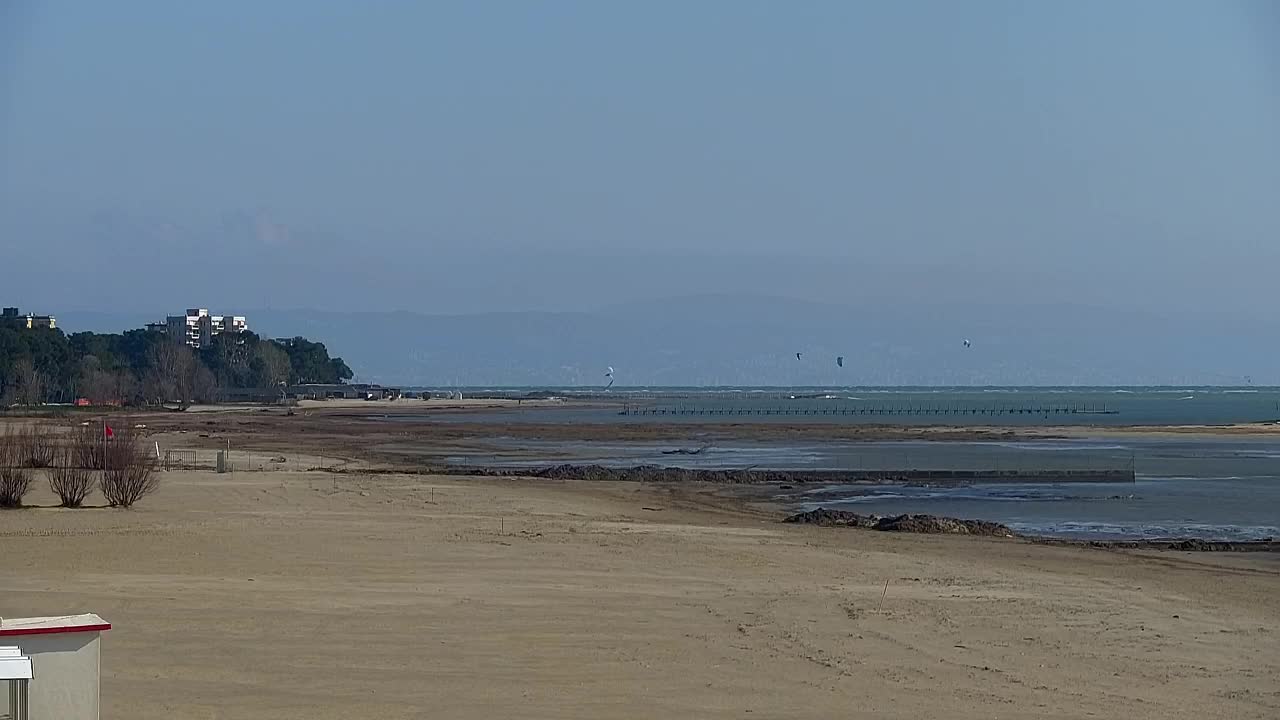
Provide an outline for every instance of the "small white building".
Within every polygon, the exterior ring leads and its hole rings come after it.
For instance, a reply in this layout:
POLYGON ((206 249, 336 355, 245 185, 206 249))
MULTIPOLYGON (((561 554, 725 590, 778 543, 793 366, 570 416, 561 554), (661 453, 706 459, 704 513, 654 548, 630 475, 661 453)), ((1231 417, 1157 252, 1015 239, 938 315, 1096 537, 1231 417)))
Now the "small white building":
MULTIPOLYGON (((27 687, 30 718, 55 718, 59 720, 98 720, 100 692, 100 635, 112 626, 94 613, 68 616, 0 619, 0 646, 17 646, 22 656, 30 658, 33 675, 27 687)), ((0 709, 9 708, 11 704, 7 688, 0 684, 0 709)))

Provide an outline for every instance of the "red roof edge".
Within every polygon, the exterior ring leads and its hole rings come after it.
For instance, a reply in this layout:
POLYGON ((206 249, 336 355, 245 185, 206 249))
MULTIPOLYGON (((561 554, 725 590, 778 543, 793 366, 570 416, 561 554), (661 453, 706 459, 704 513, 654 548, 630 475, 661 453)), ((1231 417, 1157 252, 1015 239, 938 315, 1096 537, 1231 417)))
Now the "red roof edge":
POLYGON ((48 634, 90 632, 100 632, 110 630, 112 626, 109 622, 100 624, 69 626, 46 627, 12 628, 0 629, 0 637, 48 634))

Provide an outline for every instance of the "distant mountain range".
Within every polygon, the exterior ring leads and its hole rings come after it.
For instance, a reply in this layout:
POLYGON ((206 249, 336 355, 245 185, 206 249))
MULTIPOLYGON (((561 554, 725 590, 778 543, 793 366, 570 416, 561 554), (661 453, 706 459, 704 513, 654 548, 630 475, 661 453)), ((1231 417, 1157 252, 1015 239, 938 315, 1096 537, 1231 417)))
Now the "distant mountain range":
MULTIPOLYGON (((405 385, 444 386, 604 386, 606 369, 612 365, 619 385, 1011 385, 1208 384, 1280 383, 1280 323, 1257 324, 1227 316, 1173 317, 1062 305, 1034 306, 1014 300, 999 305, 953 304, 938 306, 887 299, 883 303, 843 306, 753 295, 706 295, 617 305, 597 312, 514 312, 439 316, 409 312, 340 312, 219 308, 215 311, 248 315, 251 329, 268 337, 302 335, 325 343, 332 354, 342 356, 362 380, 405 385), (845 356, 845 367, 836 367, 836 356, 845 356)), ((163 310, 154 316, 95 312, 58 312, 60 325, 67 330, 118 331, 162 318, 163 310)))
POLYGON ((1159 256, 1076 257, 1070 244, 1053 245, 1048 258, 965 252, 962 243, 946 253, 916 253, 906 241, 892 253, 870 251, 854 241, 830 255, 809 255, 780 241, 770 255, 738 251, 724 238, 714 253, 645 247, 557 249, 515 238, 456 238, 404 231, 292 227, 265 211, 166 216, 115 210, 84 214, 57 207, 23 208, 0 213, 0 237, 26 238, 5 248, 4 304, 58 316, 63 328, 117 331, 180 312, 190 303, 208 303, 215 313, 248 315, 250 327, 268 336, 303 335, 323 342, 365 380, 428 385, 602 385, 609 365, 621 385, 896 384, 1203 384, 1280 383, 1280 320, 1269 306, 1266 256, 1245 269, 1210 259, 1195 268, 1162 262, 1159 256), (400 307, 427 312, 342 312, 352 303, 359 307, 400 307), (126 308, 147 313, 73 312, 72 307, 126 308), (324 310, 270 309, 282 303, 324 310))

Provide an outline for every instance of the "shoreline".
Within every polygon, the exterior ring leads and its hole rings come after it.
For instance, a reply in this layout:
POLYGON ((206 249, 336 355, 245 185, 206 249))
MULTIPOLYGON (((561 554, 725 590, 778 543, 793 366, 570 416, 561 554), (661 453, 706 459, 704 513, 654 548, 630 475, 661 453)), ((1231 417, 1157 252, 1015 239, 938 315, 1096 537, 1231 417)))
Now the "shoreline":
MULTIPOLYGON (((826 470, 704 469, 674 465, 593 465, 589 459, 566 463, 538 460, 539 449, 508 449, 512 443, 519 445, 520 430, 537 432, 542 426, 407 422, 392 424, 337 408, 331 412, 288 415, 284 408, 255 408, 213 413, 136 413, 117 419, 136 426, 166 449, 176 448, 190 456, 192 465, 213 469, 216 451, 231 447, 233 465, 265 470, 322 468, 357 474, 445 474, 456 477, 539 478, 546 480, 637 481, 647 483, 702 483, 770 487, 784 493, 794 487, 809 488, 824 485, 870 488, 890 486, 951 488, 1000 484, 1063 484, 1105 481, 1118 485, 1133 485, 1137 478, 1132 468, 1100 477, 1097 471, 1025 470, 862 471, 826 470), (520 465, 449 465, 449 457, 492 454, 520 465), (510 439, 506 449, 493 440, 510 439)), ((806 438, 812 441, 855 442, 843 435, 874 442, 905 438, 944 443, 1047 439, 1046 429, 1017 433, 1008 428, 976 428, 887 426, 846 428, 834 438, 826 426, 799 425, 794 427, 728 426, 725 431, 749 441, 762 431, 784 433, 784 443, 806 438)), ((646 426, 621 429, 641 432, 646 439, 666 433, 674 437, 663 455, 678 456, 712 441, 705 435, 690 436, 684 426, 646 426)), ((567 426, 553 428, 561 437, 588 438, 620 429, 609 426, 567 426)), ((1081 542, 1146 542, 1137 530, 1125 538, 1072 538, 1081 542)), ((1199 537, 1239 542, 1250 536, 1207 532, 1199 537)), ((930 507, 902 504, 894 512, 931 512, 930 507)), ((1204 427, 1188 426, 1170 437, 1187 438, 1204 427)), ((1232 426, 1234 439, 1256 426, 1232 426)), ((1131 437, 1147 434, 1143 428, 1124 433, 1131 437)), ((78 422, 64 418, 52 422, 69 426, 78 422)), ((982 518, 1009 517, 998 512, 982 518)), ((965 512, 953 506, 944 513, 965 512)), ((453 410, 464 417, 469 410, 453 410)))
MULTIPOLYGON (((899 527, 876 527, 876 521, 920 517, 926 526, 987 526, 1000 532, 987 531, 977 534, 1005 536, 1038 544, 1087 548, 1213 552, 1280 552, 1280 539, 1236 540, 1190 536, 1177 536, 1136 539, 1114 538, 1097 539, 1018 532, 988 518, 960 518, 929 513, 910 513, 891 515, 862 514, 820 506, 807 510, 798 510, 795 501, 805 495, 764 493, 766 487, 780 492, 794 490, 796 485, 847 486, 851 488, 896 487, 960 487, 1001 484, 997 481, 939 480, 922 482, 891 474, 878 478, 839 472, 704 470, 648 466, 613 468, 590 465, 554 465, 537 470, 523 469, 471 467, 439 467, 419 470, 418 474, 462 478, 487 478, 513 480, 600 483, 633 483, 672 488, 700 486, 721 486, 731 490, 738 488, 731 497, 737 502, 747 502, 768 507, 772 518, 781 522, 797 522, 792 519, 808 515, 849 518, 852 522, 810 522, 806 524, 850 526, 866 529, 935 534, 974 534, 947 530, 903 530, 899 527)), ((366 474, 371 470, 336 468, 324 471, 339 474, 366 474)), ((405 474, 403 470, 388 469, 378 473, 405 474)), ((1035 482, 1031 480, 1010 478, 1006 483, 1035 482)), ((1132 483, 1131 479, 1108 482, 1112 484, 1132 483)), ((1098 482, 1088 478, 1076 482, 1098 482)))

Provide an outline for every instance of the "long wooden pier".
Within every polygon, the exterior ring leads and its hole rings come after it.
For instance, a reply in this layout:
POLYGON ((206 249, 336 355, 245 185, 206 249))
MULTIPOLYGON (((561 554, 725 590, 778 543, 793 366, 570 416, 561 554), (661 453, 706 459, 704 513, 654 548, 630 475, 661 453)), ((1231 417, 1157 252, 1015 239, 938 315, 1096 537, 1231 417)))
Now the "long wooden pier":
POLYGON ((876 406, 855 405, 759 406, 647 405, 632 406, 628 403, 618 414, 625 416, 715 416, 730 417, 755 416, 932 416, 942 417, 963 416, 1005 416, 1026 415, 1047 417, 1070 415, 1116 415, 1117 411, 1106 406, 1040 404, 979 406, 884 405, 876 406))

